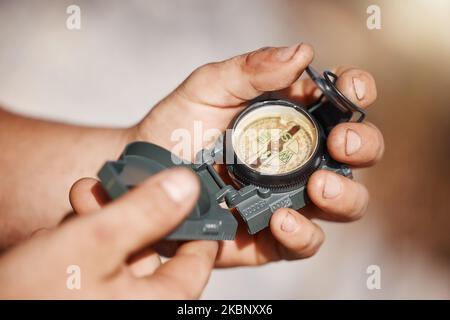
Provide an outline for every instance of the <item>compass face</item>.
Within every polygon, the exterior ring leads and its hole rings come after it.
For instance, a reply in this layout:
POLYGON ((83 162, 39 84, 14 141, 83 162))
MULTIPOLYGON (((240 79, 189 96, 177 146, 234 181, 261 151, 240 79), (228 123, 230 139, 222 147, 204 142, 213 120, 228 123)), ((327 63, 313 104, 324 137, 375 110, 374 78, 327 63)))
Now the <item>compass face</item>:
POLYGON ((275 105, 266 105, 256 109, 243 116, 234 128, 232 136, 232 144, 236 154, 240 161, 250 168, 262 174, 271 175, 281 175, 290 173, 302 167, 312 156, 318 145, 318 132, 316 127, 307 115, 299 111, 292 107, 273 104, 275 105))

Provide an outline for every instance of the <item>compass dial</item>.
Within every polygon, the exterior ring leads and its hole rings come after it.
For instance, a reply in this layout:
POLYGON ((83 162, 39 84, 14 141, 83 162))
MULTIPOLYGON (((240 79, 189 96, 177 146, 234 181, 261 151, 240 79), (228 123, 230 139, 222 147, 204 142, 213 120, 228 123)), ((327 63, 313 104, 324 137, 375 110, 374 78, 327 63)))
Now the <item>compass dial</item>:
POLYGON ((235 126, 232 136, 232 141, 233 147, 239 160, 252 169, 262 174, 273 175, 280 175, 290 173, 296 170, 305 164, 310 159, 317 147, 318 141, 318 134, 317 129, 308 116, 294 108, 282 105, 266 105, 250 112, 243 117, 235 126))

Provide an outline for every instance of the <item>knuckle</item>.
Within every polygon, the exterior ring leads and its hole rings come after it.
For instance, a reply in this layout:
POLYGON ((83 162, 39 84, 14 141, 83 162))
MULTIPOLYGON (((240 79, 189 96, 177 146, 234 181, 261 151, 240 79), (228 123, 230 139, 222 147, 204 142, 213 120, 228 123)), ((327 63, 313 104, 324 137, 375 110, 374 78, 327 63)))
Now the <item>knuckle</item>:
POLYGON ((95 223, 90 227, 90 231, 91 237, 90 237, 94 243, 101 244, 106 244, 104 243, 112 244, 117 241, 117 234, 116 230, 117 228, 116 224, 113 220, 109 220, 105 221, 103 219, 102 223, 95 223))
POLYGON ((257 69, 264 64, 265 60, 269 57, 275 52, 276 48, 272 47, 263 47, 257 50, 247 53, 246 54, 234 57, 229 60, 230 62, 235 63, 245 72, 253 71, 257 69))
POLYGON ((189 75, 188 79, 183 82, 183 84, 182 89, 183 87, 184 91, 188 83, 190 84, 194 83, 196 85, 204 85, 210 82, 211 75, 215 73, 219 66, 219 62, 212 62, 205 64, 198 67, 189 75))
POLYGON ((201 67, 196 68, 193 72, 194 75, 201 75, 206 73, 207 74, 214 70, 218 68, 218 62, 211 62, 200 66, 201 67))

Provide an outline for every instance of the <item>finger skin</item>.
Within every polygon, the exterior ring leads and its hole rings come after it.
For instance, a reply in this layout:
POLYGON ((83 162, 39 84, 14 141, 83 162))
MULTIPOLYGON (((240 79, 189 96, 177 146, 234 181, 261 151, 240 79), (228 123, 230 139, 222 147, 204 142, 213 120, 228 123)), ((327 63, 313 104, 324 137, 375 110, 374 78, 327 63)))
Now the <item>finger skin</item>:
MULTIPOLYGON (((366 71, 355 67, 347 66, 340 66, 331 70, 339 77, 335 86, 348 98, 353 102, 362 108, 366 108, 375 102, 377 95, 376 83, 372 75, 366 71), (364 95, 362 99, 359 99, 356 94, 354 83, 358 83, 359 92, 364 87, 364 95)), ((316 101, 320 97, 321 93, 312 79, 308 77, 304 79, 300 79, 296 81, 290 86, 284 89, 271 94, 271 98, 283 99, 287 99, 300 104, 301 105, 308 105, 316 101)))
POLYGON ((207 64, 194 71, 180 86, 176 92, 191 101, 198 103, 221 107, 235 106, 255 98, 264 92, 278 90, 288 87, 298 79, 305 69, 312 61, 314 54, 312 47, 307 44, 303 43, 289 48, 264 48, 220 62, 207 64), (283 57, 283 52, 289 55, 283 57))
POLYGON ((79 215, 84 215, 89 214, 95 212, 108 203, 110 200, 109 196, 106 193, 98 180, 91 178, 82 178, 77 181, 73 184, 69 193, 69 200, 71 205, 75 212, 79 215))
MULTIPOLYGON (((246 107, 249 101, 265 91, 273 91, 288 87, 297 80, 307 66, 312 61, 314 54, 312 47, 304 43, 290 48, 266 48, 245 54, 220 62, 209 63, 197 69, 170 94, 151 110, 150 114, 137 124, 134 129, 138 139, 152 141, 171 151, 176 144, 171 134, 177 130, 184 129, 194 134, 192 123, 201 119, 204 130, 218 133, 226 129, 231 120, 242 110, 246 107), (154 131, 155 127, 165 129, 154 131)), ((174 151, 178 156, 192 161, 200 148, 194 144, 190 155, 174 151)))
POLYGON ((270 228, 274 237, 278 240, 278 251, 281 259, 292 260, 310 257, 318 251, 325 238, 324 232, 322 230, 319 226, 300 214, 300 213, 288 208, 283 208, 275 211, 270 221, 270 228), (291 219, 291 221, 295 221, 295 226, 291 226, 288 231, 284 226, 286 219, 291 219))
POLYGON ((349 122, 340 124, 333 128, 327 139, 327 147, 329 152, 333 159, 345 163, 358 167, 363 167, 372 166, 382 158, 385 149, 383 136, 377 127, 367 122, 363 123, 351 123, 349 122))
POLYGON ((146 285, 149 288, 143 288, 142 292, 143 298, 156 294, 157 299, 196 299, 200 296, 210 277, 218 251, 218 243, 214 241, 191 241, 180 246, 175 256, 156 270, 153 274, 147 281, 146 285))
MULTIPOLYGON (((111 201, 98 180, 91 178, 81 178, 72 187, 69 195, 71 204, 77 215, 82 216, 94 213, 109 202, 111 201)), ((133 255, 128 261, 128 266, 131 273, 136 277, 140 277, 147 276, 154 272, 155 269, 161 265, 161 261, 159 256, 153 249, 149 247, 133 255)))
POLYGON ((333 172, 326 170, 318 170, 309 178, 307 186, 307 193, 312 202, 320 209, 329 215, 329 220, 340 221, 353 221, 361 218, 367 207, 369 199, 369 195, 367 189, 361 184, 333 172), (326 197, 325 183, 336 182, 340 191, 337 195, 331 198, 326 197))
POLYGON ((341 68, 337 70, 337 74, 339 77, 336 83, 337 88, 350 100, 357 105, 363 108, 366 108, 375 102, 377 95, 376 83, 372 75, 368 72, 357 68, 351 67, 349 68, 341 68))
POLYGON ((102 265, 108 265, 113 270, 124 262, 129 255, 162 238, 175 228, 190 212, 197 199, 199 192, 198 178, 190 170, 178 168, 176 169, 166 170, 152 177, 118 199, 108 204, 100 212, 77 219, 72 225, 70 230, 66 232, 68 237, 73 237, 74 231, 77 235, 79 250, 87 250, 95 248, 96 255, 91 257, 93 263, 104 260, 108 263, 102 262, 102 265), (168 194, 164 185, 169 181, 178 186, 184 186, 188 193, 182 200, 174 202, 168 194))

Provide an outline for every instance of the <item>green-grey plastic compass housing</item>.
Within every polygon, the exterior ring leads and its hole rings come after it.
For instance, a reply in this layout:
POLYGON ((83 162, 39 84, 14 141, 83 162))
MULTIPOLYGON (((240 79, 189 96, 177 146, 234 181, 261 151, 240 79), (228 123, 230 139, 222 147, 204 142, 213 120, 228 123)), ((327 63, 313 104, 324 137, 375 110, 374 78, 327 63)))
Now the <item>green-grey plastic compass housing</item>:
MULTIPOLYGON (((297 210, 305 206, 308 201, 306 191, 306 180, 304 179, 288 188, 265 187, 260 185, 244 182, 233 176, 233 164, 228 165, 230 174, 238 182, 239 188, 225 184, 214 168, 214 164, 226 164, 227 154, 227 135, 223 134, 216 142, 213 148, 203 150, 198 153, 194 163, 184 162, 169 151, 154 144, 145 142, 135 142, 128 145, 118 160, 108 162, 103 166, 98 175, 105 190, 112 199, 117 198, 150 176, 164 169, 176 166, 183 166, 190 169, 198 175, 201 185, 201 195, 191 214, 167 239, 178 240, 231 240, 235 238, 237 227, 237 221, 231 212, 220 205, 225 202, 229 209, 235 208, 246 225, 249 233, 254 234, 267 227, 274 211, 280 208, 287 207, 297 210)), ((318 126, 319 136, 323 145, 332 128, 338 123, 350 121, 356 111, 361 116, 354 121, 362 121, 365 116, 365 112, 346 98, 334 85, 337 76, 327 70, 322 76, 308 66, 307 71, 309 75, 324 93, 317 102, 304 108, 318 126)), ((350 167, 332 160, 325 148, 321 148, 321 152, 312 161, 313 170, 326 169, 351 178, 352 174, 350 167)), ((267 100, 253 102, 248 108, 256 107, 260 104, 278 104, 291 105, 297 108, 302 108, 290 102, 282 100, 267 100)))
POLYGON ((201 191, 198 201, 188 218, 173 232, 166 238, 177 240, 201 239, 206 240, 233 240, 237 229, 237 221, 228 210, 220 207, 216 194, 220 191, 221 187, 216 178, 220 179, 210 165, 203 165, 198 166, 184 162, 165 149, 151 143, 136 141, 127 146, 118 161, 112 161, 105 163, 98 175, 105 190, 112 199, 118 198, 132 188, 158 172, 175 166, 182 166, 192 170, 200 177, 201 191))

